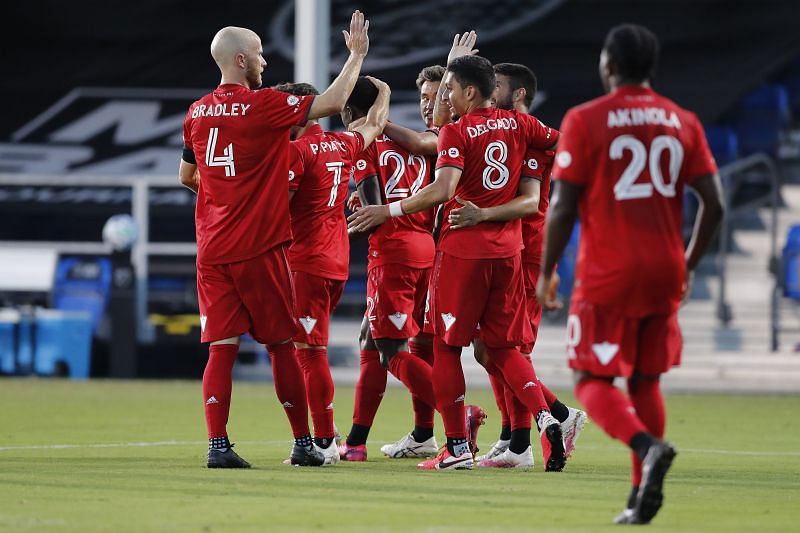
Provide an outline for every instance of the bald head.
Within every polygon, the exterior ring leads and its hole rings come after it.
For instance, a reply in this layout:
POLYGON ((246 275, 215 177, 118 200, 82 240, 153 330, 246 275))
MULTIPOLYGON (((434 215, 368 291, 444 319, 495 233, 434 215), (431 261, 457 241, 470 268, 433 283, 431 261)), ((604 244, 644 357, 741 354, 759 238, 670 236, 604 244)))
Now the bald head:
POLYGON ((230 26, 220 29, 213 38, 210 48, 211 54, 221 71, 224 82, 244 84, 254 89, 261 85, 261 74, 266 64, 262 56, 262 47, 260 37, 251 30, 239 27, 230 26))

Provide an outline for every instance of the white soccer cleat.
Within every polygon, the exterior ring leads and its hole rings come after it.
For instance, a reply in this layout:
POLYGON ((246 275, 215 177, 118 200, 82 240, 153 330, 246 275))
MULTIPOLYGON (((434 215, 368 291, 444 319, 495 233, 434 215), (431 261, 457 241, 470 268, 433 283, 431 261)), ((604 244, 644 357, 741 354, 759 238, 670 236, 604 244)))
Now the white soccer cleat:
POLYGON ((321 448, 315 444, 315 446, 322 454, 324 458, 324 466, 334 465, 339 462, 340 458, 338 446, 333 442, 326 448, 321 448))
POLYGON ((479 467, 486 468, 511 468, 528 469, 534 467, 534 459, 531 445, 525 451, 520 454, 516 454, 507 448, 504 452, 492 458, 481 460, 478 464, 479 467))
POLYGON ((441 453, 434 458, 422 462, 417 465, 417 468, 431 470, 469 470, 473 469, 474 463, 473 455, 469 450, 458 456, 452 456, 445 446, 441 453))
POLYGON ((569 407, 569 416, 561 425, 565 448, 565 455, 568 459, 575 448, 576 443, 580 434, 588 419, 587 414, 581 410, 569 407))
POLYGON ((395 443, 383 445, 381 448, 382 453, 390 458, 409 458, 432 457, 438 455, 439 449, 434 436, 421 443, 416 441, 411 433, 410 433, 395 443))
POLYGON ((495 458, 503 454, 508 448, 510 444, 510 440, 504 440, 500 439, 494 444, 487 454, 480 456, 476 457, 475 461, 480 463, 485 460, 495 458))

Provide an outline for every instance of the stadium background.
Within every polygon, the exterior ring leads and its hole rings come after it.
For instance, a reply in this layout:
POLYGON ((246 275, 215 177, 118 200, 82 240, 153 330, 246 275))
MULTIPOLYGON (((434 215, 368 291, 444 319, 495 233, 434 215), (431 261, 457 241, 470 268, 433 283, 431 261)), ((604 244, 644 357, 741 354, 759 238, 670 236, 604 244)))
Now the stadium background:
MULTIPOLYGON (((31 2, 16 4, 8 22, 27 31, 25 39, 3 33, 6 74, 1 83, 5 103, 0 129, 0 250, 29 249, 43 242, 60 250, 59 260, 77 259, 50 288, 30 291, 10 279, 29 269, 25 262, 13 264, 6 253, 0 292, 4 306, 19 309, 22 304, 57 306, 55 292, 105 272, 91 266, 106 248, 99 242, 103 223, 113 214, 131 212, 133 191, 126 183, 137 178, 173 179, 181 146, 180 129, 187 105, 217 83, 218 73, 207 52, 209 39, 219 27, 230 24, 251 27, 263 37, 266 60, 265 86, 293 79, 294 2, 226 2, 144 1, 120 4, 101 2, 31 2), (104 185, 85 186, 71 180, 102 178, 104 185), (91 243, 86 248, 64 243, 91 243)), ((556 127, 567 108, 602 94, 596 64, 603 37, 610 26, 625 21, 646 24, 662 39, 662 57, 655 83, 658 90, 700 114, 721 165, 764 151, 779 165, 781 181, 777 199, 785 205, 796 177, 797 142, 793 142, 791 112, 797 113, 800 46, 795 1, 660 0, 645 2, 626 0, 553 0, 474 2, 333 1, 331 5, 331 75, 336 72, 345 54, 339 31, 354 8, 364 9, 371 21, 371 49, 363 71, 386 80, 393 89, 392 120, 419 128, 414 78, 423 66, 444 61, 452 34, 472 27, 478 31, 480 53, 494 61, 521 62, 535 69, 541 84, 533 113, 556 127), (767 91, 767 111, 747 103, 767 91)), ((164 250, 149 256, 147 313, 153 328, 151 337, 140 341, 129 375, 197 377, 201 373, 207 351, 198 342, 193 256, 164 250)), ((765 304, 750 311, 760 317, 719 312, 715 258, 705 260, 694 296, 698 315, 718 315, 701 323, 711 341, 694 345, 703 353, 747 352, 751 343, 767 354, 773 341, 770 294, 784 275, 760 276, 756 291, 763 291, 765 304)), ((770 212, 757 210, 771 203, 770 175, 757 168, 731 183, 731 202, 747 207, 728 232, 732 261, 743 254, 735 229, 758 230, 758 251, 742 269, 779 259, 769 250, 770 212)), ((176 186, 149 189, 149 240, 154 243, 193 242, 193 194, 176 186)), ((341 321, 331 359, 344 366, 355 363, 354 323, 363 308, 366 242, 353 244, 351 278, 337 316, 341 321)), ((110 340, 128 337, 110 334, 107 318, 112 308, 122 313, 117 321, 130 320, 130 294, 120 296, 121 312, 109 299, 113 282, 95 282, 102 303, 93 341, 91 371, 96 377, 114 374, 109 362, 110 340)), ((555 316, 551 335, 545 334, 544 348, 560 358, 561 322, 555 316)), ((19 364, 25 335, 18 322, 8 338, 19 364)), ((781 247, 791 218, 783 216, 778 230, 781 247)), ((4 367, 4 373, 31 373, 33 366, 4 367)), ((264 358, 257 351, 244 359, 264 358)))

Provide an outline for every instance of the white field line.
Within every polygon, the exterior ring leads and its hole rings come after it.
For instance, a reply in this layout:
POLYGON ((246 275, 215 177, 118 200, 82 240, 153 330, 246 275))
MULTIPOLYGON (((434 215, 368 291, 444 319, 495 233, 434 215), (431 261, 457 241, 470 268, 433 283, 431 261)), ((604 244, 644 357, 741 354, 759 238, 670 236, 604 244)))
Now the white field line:
MULTIPOLYGON (((37 450, 87 449, 157 447, 178 446, 206 446, 208 441, 170 441, 136 442, 104 443, 72 444, 33 445, 1 446, 0 451, 37 450)), ((800 457, 800 451, 765 451, 688 448, 678 447, 679 453, 688 453, 718 455, 767 457, 800 457)), ((291 441, 285 440, 270 440, 268 441, 236 441, 243 445, 282 445, 291 446, 291 441)), ((612 450, 618 448, 610 446, 578 446, 576 450, 612 450)), ((387 442, 372 442, 376 445, 386 444, 387 442)))

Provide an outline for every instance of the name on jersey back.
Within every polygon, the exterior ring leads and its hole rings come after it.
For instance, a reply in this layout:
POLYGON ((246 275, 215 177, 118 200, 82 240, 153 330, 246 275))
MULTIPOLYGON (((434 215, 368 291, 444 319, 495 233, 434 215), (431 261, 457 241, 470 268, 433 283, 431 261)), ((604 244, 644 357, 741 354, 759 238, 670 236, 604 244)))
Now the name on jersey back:
POLYGON ((513 118, 500 118, 498 119, 487 119, 485 123, 467 127, 467 133, 470 138, 476 138, 489 132, 489 131, 501 129, 508 130, 514 130, 518 129, 518 122, 513 118))
POLYGON ((667 112, 664 108, 647 107, 645 108, 622 108, 614 110, 610 110, 608 114, 608 128, 632 126, 651 125, 660 125, 680 129, 681 124, 677 115, 674 111, 667 112))
POLYGON ((252 105, 253 104, 233 103, 221 103, 214 105, 209 105, 201 104, 195 107, 192 112, 192 118, 205 117, 228 116, 246 116, 247 112, 252 105))

